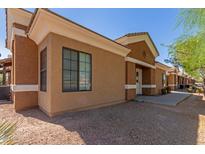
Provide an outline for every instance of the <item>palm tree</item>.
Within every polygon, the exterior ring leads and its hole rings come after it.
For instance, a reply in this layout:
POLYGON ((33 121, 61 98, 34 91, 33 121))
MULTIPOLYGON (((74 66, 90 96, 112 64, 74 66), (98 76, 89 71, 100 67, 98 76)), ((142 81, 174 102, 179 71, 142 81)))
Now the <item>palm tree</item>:
POLYGON ((11 145, 15 144, 13 140, 13 136, 14 132, 16 129, 16 123, 12 123, 14 124, 5 121, 1 123, 0 124, 0 145, 11 145))

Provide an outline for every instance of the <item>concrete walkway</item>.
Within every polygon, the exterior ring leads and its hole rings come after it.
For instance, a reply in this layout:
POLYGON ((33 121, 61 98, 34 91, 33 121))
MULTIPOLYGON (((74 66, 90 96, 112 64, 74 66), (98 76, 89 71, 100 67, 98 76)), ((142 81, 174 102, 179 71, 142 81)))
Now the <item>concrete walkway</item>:
POLYGON ((0 104, 12 104, 12 101, 6 100, 0 100, 0 104))
POLYGON ((176 105, 184 100, 190 96, 191 96, 191 94, 186 92, 173 91, 169 94, 156 96, 138 96, 136 97, 136 101, 141 102, 145 102, 159 104, 165 105, 176 106, 176 105))

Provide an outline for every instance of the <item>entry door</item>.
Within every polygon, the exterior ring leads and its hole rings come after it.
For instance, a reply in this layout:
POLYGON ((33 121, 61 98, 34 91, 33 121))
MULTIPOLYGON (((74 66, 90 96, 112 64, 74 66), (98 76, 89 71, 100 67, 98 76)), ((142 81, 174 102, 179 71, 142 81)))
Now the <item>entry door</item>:
POLYGON ((136 71, 136 94, 140 95, 141 93, 142 95, 142 70, 137 68, 136 71))

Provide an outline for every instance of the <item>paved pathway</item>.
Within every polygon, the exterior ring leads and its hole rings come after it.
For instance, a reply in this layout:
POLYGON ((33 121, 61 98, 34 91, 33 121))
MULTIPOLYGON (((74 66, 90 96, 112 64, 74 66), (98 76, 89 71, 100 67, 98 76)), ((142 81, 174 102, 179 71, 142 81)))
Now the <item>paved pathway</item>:
POLYGON ((12 102, 13 101, 5 100, 0 100, 0 104, 11 104, 12 102))
POLYGON ((176 106, 176 105, 190 96, 191 96, 191 94, 186 92, 173 91, 169 94, 156 96, 138 96, 136 97, 136 101, 141 102, 145 102, 158 104, 167 105, 176 106))

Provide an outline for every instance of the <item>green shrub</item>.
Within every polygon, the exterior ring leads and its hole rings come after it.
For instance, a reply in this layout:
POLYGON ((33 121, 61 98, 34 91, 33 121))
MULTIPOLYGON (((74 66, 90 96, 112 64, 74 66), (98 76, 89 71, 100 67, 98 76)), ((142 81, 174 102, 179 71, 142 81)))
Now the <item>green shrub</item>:
POLYGON ((171 93, 171 87, 166 87, 167 93, 171 93))
POLYGON ((6 122, 1 122, 0 125, 0 145, 12 145, 14 144, 13 137, 14 132, 16 128, 16 124, 12 124, 8 122, 4 121, 6 122))
POLYGON ((167 94, 167 89, 166 88, 162 88, 161 90, 161 94, 163 94, 163 95, 167 94))
POLYGON ((204 89, 203 91, 203 88, 201 88, 197 87, 196 89, 196 93, 203 93, 204 89))

